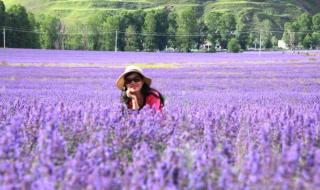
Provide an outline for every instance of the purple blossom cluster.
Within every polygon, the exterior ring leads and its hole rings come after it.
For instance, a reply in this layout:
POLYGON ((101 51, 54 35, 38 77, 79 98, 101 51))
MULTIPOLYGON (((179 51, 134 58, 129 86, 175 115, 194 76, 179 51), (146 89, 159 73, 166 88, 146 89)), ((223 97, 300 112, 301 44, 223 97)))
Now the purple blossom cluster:
POLYGON ((278 51, 272 52, 261 52, 261 55, 257 56, 258 52, 245 52, 240 54, 218 53, 172 53, 160 52, 156 53, 142 52, 119 52, 97 51, 62 50, 31 49, 20 49, 8 48, 6 49, 0 48, 0 62, 10 64, 26 64, 31 63, 35 65, 35 66, 52 63, 65 64, 79 63, 98 66, 102 66, 105 64, 113 64, 122 65, 130 63, 134 64, 153 63, 183 63, 181 64, 194 63, 208 64, 215 63, 249 63, 289 63, 296 62, 296 63, 308 61, 319 61, 320 52, 316 50, 293 52, 278 51))
MULTIPOLYGON (((308 61, 308 55, 283 54, 293 60, 300 56, 302 61, 276 62, 277 56, 262 58, 252 53, 251 55, 202 54, 204 60, 213 59, 202 64, 189 65, 181 68, 170 68, 144 69, 145 73, 153 79, 152 86, 162 92, 165 97, 165 107, 162 114, 146 106, 139 112, 124 109, 119 100, 120 93, 115 86, 115 80, 124 68, 84 67, 43 67, 2 65, 0 70, 0 189, 101 189, 213 189, 280 189, 320 189, 320 82, 320 63, 316 61, 308 61), (224 56, 234 62, 225 63, 219 59, 224 56), (259 60, 255 64, 249 60, 259 60)), ((134 55, 142 61, 145 53, 134 55)), ((40 63, 41 59, 34 58, 34 64, 40 63)), ((174 57, 181 55, 172 54, 171 62, 175 62, 174 57)), ((9 59, 16 60, 18 55, 9 59)), ((84 53, 91 56, 91 52, 84 53)), ((149 63, 147 59, 143 63, 149 63)))

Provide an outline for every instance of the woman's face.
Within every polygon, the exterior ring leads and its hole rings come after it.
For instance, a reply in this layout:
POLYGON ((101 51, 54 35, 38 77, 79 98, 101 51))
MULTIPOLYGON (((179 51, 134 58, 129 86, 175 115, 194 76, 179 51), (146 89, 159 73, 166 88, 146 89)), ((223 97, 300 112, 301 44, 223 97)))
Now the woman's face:
POLYGON ((139 92, 141 89, 143 85, 143 80, 141 76, 137 73, 131 73, 125 77, 125 84, 128 90, 132 92, 139 92))

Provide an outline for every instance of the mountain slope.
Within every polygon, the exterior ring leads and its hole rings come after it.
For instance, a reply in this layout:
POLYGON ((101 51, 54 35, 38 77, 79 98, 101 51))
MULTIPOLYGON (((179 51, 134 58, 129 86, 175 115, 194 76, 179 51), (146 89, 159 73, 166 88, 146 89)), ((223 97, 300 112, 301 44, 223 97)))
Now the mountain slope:
POLYGON ((115 12, 123 10, 131 11, 139 9, 145 9, 145 10, 162 8, 168 6, 175 10, 181 10, 183 7, 192 6, 198 7, 201 13, 214 11, 215 12, 226 12, 237 13, 246 10, 253 10, 256 15, 270 19, 273 22, 278 24, 275 25, 280 25, 287 21, 296 17, 303 12, 307 12, 313 14, 320 12, 320 5, 319 0, 240 0, 170 0, 92 0, 3 0, 7 8, 15 4, 20 4, 26 7, 28 11, 38 14, 44 13, 56 16, 62 19, 66 25, 72 25, 73 23, 86 22, 89 16, 94 15, 98 13, 115 12))

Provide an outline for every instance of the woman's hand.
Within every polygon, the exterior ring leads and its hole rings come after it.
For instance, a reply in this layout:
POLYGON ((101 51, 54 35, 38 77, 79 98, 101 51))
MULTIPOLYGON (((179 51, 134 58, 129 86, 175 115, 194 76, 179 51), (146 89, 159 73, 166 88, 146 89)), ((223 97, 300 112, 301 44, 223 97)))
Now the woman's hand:
POLYGON ((138 110, 139 109, 139 105, 137 97, 132 91, 127 90, 126 93, 127 97, 131 98, 132 100, 132 107, 134 110, 138 110))
POLYGON ((131 91, 127 90, 126 93, 127 97, 128 97, 134 100, 137 100, 137 98, 135 94, 131 91))

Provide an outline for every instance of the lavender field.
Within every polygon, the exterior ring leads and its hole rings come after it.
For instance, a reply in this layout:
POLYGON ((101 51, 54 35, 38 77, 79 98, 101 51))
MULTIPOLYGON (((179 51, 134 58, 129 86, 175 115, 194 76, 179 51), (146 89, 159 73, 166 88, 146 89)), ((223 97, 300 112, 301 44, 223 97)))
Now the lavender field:
POLYGON ((0 49, 0 189, 152 189, 156 190, 165 189, 211 189, 250 190, 281 189, 320 189, 320 51, 288 52, 249 52, 237 54, 222 53, 208 54, 145 53, 41 50, 15 49, 0 49), (121 110, 120 93, 115 86, 115 80, 127 64, 135 64, 142 67, 145 73, 153 79, 153 86, 165 95, 165 107, 162 114, 147 108, 142 109, 140 113, 121 110))

